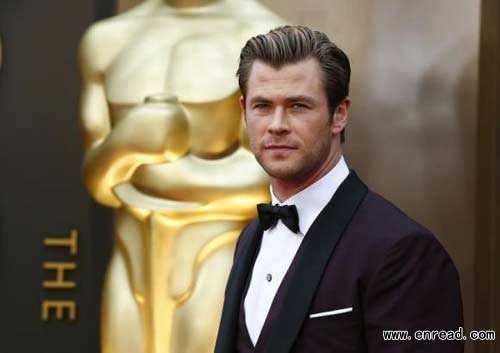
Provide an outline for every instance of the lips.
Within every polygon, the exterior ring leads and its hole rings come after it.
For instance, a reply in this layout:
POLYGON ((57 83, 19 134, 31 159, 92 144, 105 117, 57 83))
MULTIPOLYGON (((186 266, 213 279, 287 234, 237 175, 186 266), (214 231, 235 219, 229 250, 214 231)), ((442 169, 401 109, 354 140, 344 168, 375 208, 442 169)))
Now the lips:
POLYGON ((265 150, 269 153, 276 158, 284 158, 290 155, 296 148, 292 146, 288 145, 267 145, 269 146, 265 146, 265 150))
POLYGON ((264 149, 271 157, 271 158, 275 159, 275 158, 280 160, 286 158, 287 158, 297 149, 295 146, 284 144, 267 144, 269 145, 264 145, 264 149))
POLYGON ((298 148, 297 143, 291 140, 284 140, 264 139, 262 142, 263 147, 266 149, 296 149, 298 148))
POLYGON ((265 146, 265 149, 272 150, 287 150, 296 149, 295 147, 287 145, 283 145, 271 144, 273 145, 269 145, 265 146))

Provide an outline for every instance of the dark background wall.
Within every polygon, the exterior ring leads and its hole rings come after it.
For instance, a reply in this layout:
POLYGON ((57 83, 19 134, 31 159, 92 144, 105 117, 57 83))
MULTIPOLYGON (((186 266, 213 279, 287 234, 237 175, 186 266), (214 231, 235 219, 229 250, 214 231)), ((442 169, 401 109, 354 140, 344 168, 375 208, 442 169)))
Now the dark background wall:
POLYGON ((110 212, 99 207, 90 200, 83 188, 80 175, 82 156, 77 114, 78 110, 79 81, 77 65, 77 51, 79 39, 90 23, 114 13, 114 0, 30 0, 0 0, 0 34, 3 46, 3 63, 0 73, 0 255, 0 306, 1 312, 0 353, 46 352, 50 353, 99 352, 99 297, 102 279, 111 242, 110 212), (42 281, 52 279, 55 274, 42 269, 43 261, 74 261, 78 268, 67 277, 78 284, 74 290, 42 289, 42 281), (73 299, 78 307, 76 321, 41 320, 42 300, 57 299, 73 299), (47 249, 42 240, 47 237, 68 237, 71 228, 79 232, 79 254, 73 258, 65 249, 47 249))
POLYGON ((477 166, 477 198, 476 247, 478 256, 476 258, 476 269, 475 323, 475 327, 482 328, 489 328, 495 330, 497 337, 496 341, 488 341, 478 342, 476 353, 500 353, 500 340, 498 336, 500 332, 500 255, 500 190, 500 44, 500 3, 496 0, 483 0, 481 10, 482 15, 479 70, 478 123, 477 166))

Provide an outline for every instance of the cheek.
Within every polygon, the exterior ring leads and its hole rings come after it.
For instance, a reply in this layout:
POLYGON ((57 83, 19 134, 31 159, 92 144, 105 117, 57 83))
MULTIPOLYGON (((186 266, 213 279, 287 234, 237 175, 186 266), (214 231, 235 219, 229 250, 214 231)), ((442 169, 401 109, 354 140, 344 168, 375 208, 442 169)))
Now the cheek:
POLYGON ((255 119, 247 119, 247 122, 246 127, 249 138, 253 139, 258 138, 261 134, 262 127, 262 123, 260 123, 255 119))
POLYGON ((308 148, 313 150, 319 148, 320 145, 330 140, 332 136, 331 127, 333 127, 329 124, 310 124, 304 123, 297 127, 296 134, 299 138, 308 148))
POLYGON ((317 138, 325 132, 323 128, 318 128, 316 125, 309 123, 305 120, 301 121, 295 121, 292 126, 292 130, 295 134, 297 136, 305 142, 308 142, 317 138))
POLYGON ((257 151, 257 148, 261 139, 260 135, 257 128, 253 122, 247 121, 246 130, 251 149, 255 152, 257 151))

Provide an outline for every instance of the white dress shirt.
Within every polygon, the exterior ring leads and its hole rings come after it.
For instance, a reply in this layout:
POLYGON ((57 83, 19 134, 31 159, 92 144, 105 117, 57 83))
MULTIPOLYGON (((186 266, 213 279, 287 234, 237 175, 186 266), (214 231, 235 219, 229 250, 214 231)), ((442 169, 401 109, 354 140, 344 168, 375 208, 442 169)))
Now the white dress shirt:
POLYGON ((340 185, 349 174, 349 170, 342 156, 338 163, 323 177, 303 190, 283 202, 279 202, 271 189, 272 205, 295 205, 299 216, 299 233, 295 234, 291 231, 280 221, 273 227, 264 231, 260 249, 254 265, 250 284, 244 302, 246 324, 251 340, 255 346, 276 293, 305 235, 316 218, 332 197, 340 185))

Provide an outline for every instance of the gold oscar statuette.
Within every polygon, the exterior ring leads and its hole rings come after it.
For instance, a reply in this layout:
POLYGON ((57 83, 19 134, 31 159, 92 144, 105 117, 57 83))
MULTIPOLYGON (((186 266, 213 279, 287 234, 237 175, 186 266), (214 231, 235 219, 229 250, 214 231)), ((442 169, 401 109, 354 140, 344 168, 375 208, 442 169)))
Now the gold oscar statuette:
POLYGON ((268 179, 248 149, 238 101, 240 96, 235 75, 240 50, 249 37, 280 25, 285 22, 254 0, 147 0, 129 11, 89 26, 81 41, 79 57, 82 81, 80 119, 85 148, 83 171, 87 189, 96 201, 114 209, 114 247, 107 271, 102 296, 101 335, 102 353, 213 353, 221 312, 225 285, 232 261, 236 239, 245 224, 255 216, 255 204, 268 201, 268 179))

